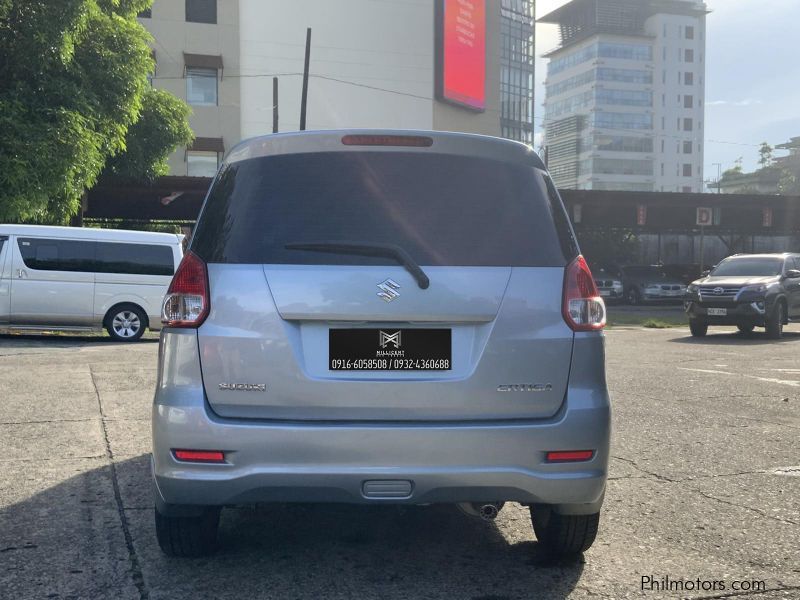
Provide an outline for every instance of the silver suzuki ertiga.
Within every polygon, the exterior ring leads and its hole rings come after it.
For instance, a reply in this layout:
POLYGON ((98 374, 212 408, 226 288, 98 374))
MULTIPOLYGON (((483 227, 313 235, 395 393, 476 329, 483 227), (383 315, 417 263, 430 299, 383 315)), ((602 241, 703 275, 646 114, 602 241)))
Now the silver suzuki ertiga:
POLYGON ((176 273, 164 303, 152 432, 156 530, 160 547, 169 555, 197 556, 214 550, 221 506, 261 502, 342 502, 364 504, 457 503, 465 512, 491 521, 509 500, 529 507, 538 542, 555 556, 576 555, 589 548, 596 537, 609 456, 610 410, 604 363, 605 308, 577 244, 561 200, 539 157, 527 145, 490 137, 439 132, 352 130, 269 135, 243 142, 228 153, 209 191, 189 250, 176 273))

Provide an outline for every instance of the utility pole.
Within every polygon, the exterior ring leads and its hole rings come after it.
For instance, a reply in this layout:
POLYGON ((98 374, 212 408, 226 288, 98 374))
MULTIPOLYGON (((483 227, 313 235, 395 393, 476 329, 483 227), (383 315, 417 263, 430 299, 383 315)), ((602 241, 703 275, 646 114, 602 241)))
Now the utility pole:
POLYGON ((273 133, 278 133, 279 129, 278 97, 278 78, 273 76, 273 133))
POLYGON ((713 163, 712 166, 716 166, 718 170, 717 185, 717 194, 721 193, 721 168, 722 164, 720 163, 713 163))
POLYGON ((307 30, 305 53, 305 57, 303 77, 301 102, 300 113, 300 130, 304 131, 306 128, 307 98, 308 92, 309 68, 311 44, 311 29, 310 26, 307 30))

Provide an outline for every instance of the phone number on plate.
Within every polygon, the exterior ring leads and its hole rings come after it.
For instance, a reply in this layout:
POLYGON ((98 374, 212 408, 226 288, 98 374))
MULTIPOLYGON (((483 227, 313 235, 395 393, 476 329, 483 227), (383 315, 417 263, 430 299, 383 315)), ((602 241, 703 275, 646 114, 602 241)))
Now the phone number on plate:
POLYGON ((330 370, 445 370, 450 369, 450 359, 401 359, 377 358, 375 359, 330 359, 330 370))

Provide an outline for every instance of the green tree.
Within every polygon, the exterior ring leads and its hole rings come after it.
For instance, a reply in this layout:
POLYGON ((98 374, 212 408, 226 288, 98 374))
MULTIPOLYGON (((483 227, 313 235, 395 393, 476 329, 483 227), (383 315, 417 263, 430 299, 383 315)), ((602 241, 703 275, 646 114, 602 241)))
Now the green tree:
MULTIPOLYGON (((153 0, 0 0, 0 188, 0 221, 64 222, 79 209, 82 193, 94 184, 109 158, 124 152, 129 128, 139 120, 143 108, 165 102, 148 91, 147 75, 153 68, 148 32, 136 21, 136 14, 151 4, 153 0)), ((131 162, 146 163, 146 148, 136 149, 138 137, 131 137, 131 162)), ((163 169, 163 147, 156 151, 152 173, 163 169)), ((179 111, 179 119, 185 120, 185 111, 179 111)), ((144 122, 134 131, 147 129, 144 122)))
POLYGON ((145 93, 142 100, 142 107, 139 120, 128 129, 125 150, 110 158, 102 175, 123 180, 150 181, 169 172, 167 160, 175 147, 188 144, 192 140, 193 135, 188 123, 190 108, 186 103, 166 91, 149 88, 145 93))
POLYGON ((768 144, 767 142, 763 142, 760 147, 759 152, 759 160, 758 162, 762 169, 766 168, 771 166, 773 161, 773 147, 768 144))

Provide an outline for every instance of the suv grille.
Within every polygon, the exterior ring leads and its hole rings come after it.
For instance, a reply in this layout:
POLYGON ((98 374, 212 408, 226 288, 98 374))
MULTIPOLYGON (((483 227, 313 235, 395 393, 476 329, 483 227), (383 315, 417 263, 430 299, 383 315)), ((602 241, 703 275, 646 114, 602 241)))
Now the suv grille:
POLYGON ((682 286, 678 285, 662 285, 660 286, 663 291, 680 291, 682 286))
POLYGON ((734 300, 740 291, 742 287, 720 286, 701 286, 699 290, 700 295, 703 300, 734 300))

